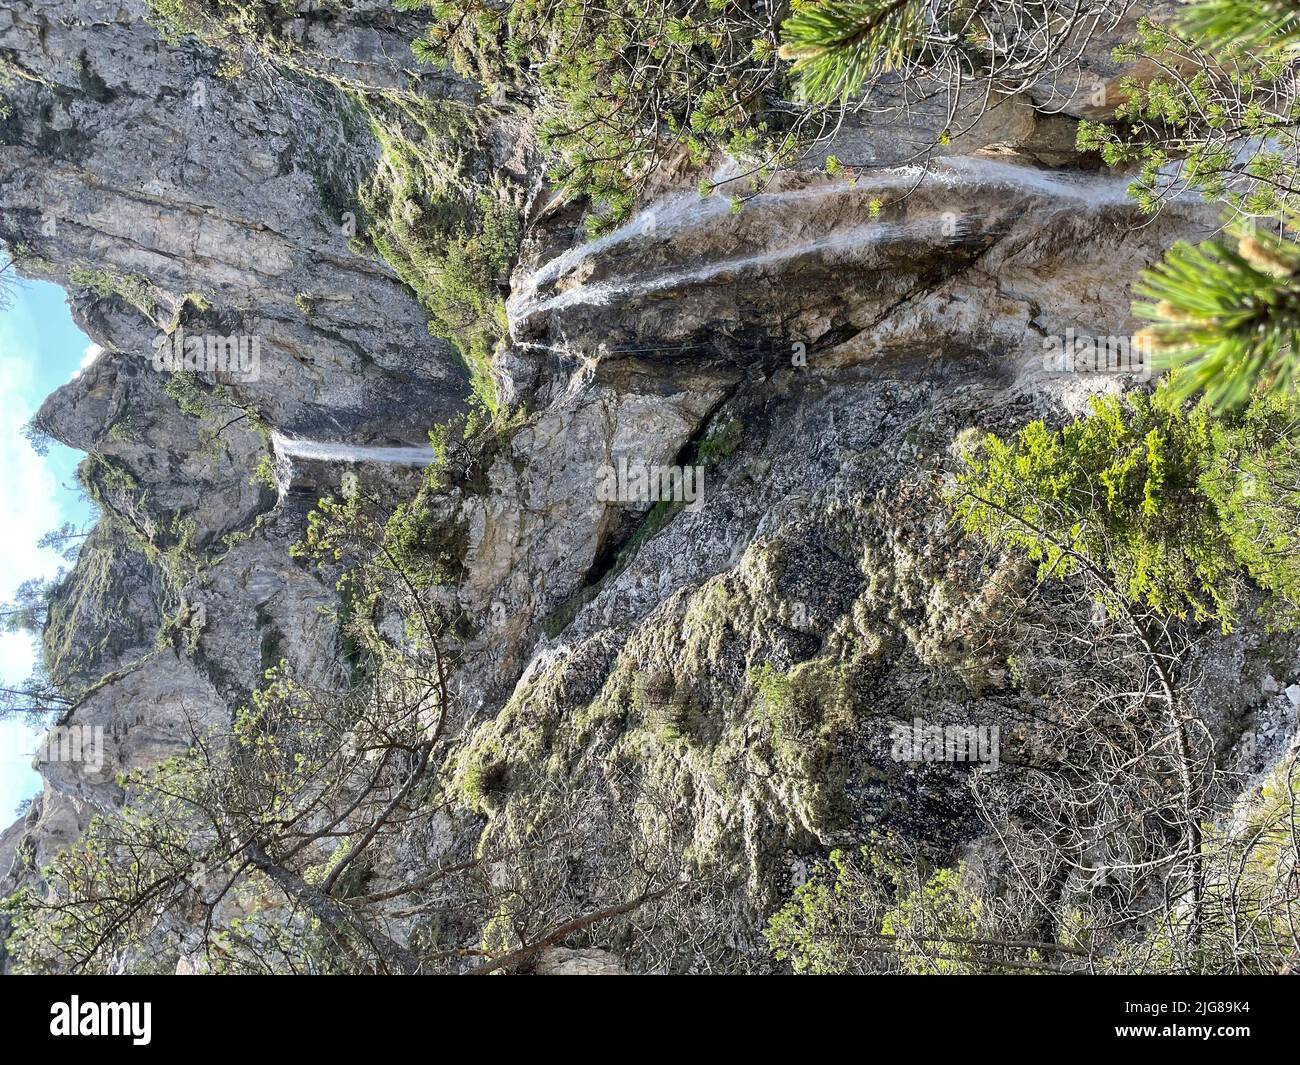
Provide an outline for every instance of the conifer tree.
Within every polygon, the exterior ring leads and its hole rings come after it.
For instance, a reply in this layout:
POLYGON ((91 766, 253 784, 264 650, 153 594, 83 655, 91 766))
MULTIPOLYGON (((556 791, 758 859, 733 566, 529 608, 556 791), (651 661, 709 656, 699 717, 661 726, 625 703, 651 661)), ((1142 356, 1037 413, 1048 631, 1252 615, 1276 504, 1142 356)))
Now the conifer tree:
POLYGON ((1263 50, 1291 49, 1300 44, 1300 7, 1291 0, 1201 0, 1188 6, 1182 17, 1183 27, 1189 35, 1225 46, 1263 50))
POLYGON ((804 96, 812 101, 833 102, 855 94, 874 77, 898 69, 909 52, 917 48, 925 36, 926 20, 924 5, 914 0, 837 0, 800 7, 782 26, 781 58, 794 61, 793 72, 799 77, 804 96))
POLYGON ((1257 388, 1265 393, 1284 392, 1294 387, 1300 377, 1297 343, 1300 339, 1300 245, 1266 233, 1239 236, 1236 250, 1219 241, 1174 244, 1160 263, 1142 274, 1133 291, 1142 300, 1134 305, 1134 313, 1153 322, 1143 335, 1154 349, 1156 365, 1182 369, 1173 385, 1183 399, 1200 391, 1220 410, 1242 407, 1257 388))
MULTIPOLYGON (((1235 250, 1222 240, 1175 244, 1160 263, 1143 274, 1135 287, 1135 313, 1153 324, 1144 334, 1155 348, 1157 365, 1180 368, 1176 387, 1183 397, 1202 391, 1219 410, 1242 408, 1256 390, 1268 394, 1289 392, 1300 378, 1297 342, 1300 337, 1300 246, 1296 244, 1293 211, 1282 196, 1269 196, 1276 216, 1265 218, 1275 232, 1234 230, 1235 250)), ((1247 54, 1262 63, 1270 56, 1272 77, 1283 72, 1300 41, 1300 7, 1286 0, 1199 0, 1182 13, 1181 27, 1206 53, 1247 54)), ((1272 142, 1266 138, 1247 167, 1253 176, 1285 188, 1284 175, 1271 154, 1272 142)), ((1267 131, 1242 123, 1245 132, 1262 135, 1267 131)), ((1148 162, 1153 168, 1163 161, 1159 154, 1148 162)), ((1227 144, 1218 153, 1228 160, 1227 144)))

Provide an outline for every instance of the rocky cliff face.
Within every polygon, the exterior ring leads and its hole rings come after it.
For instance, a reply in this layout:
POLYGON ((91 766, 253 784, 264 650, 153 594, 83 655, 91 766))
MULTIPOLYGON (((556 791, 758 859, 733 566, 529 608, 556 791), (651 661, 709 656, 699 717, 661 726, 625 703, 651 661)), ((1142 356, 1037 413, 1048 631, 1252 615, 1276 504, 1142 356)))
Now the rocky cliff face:
MULTIPOLYGON (((1129 333, 1127 285, 1174 237, 1206 232, 1212 220, 1195 205, 1175 205, 1153 221, 1136 215, 1118 178, 1073 155, 1071 112, 1047 89, 998 106, 924 175, 906 166, 848 183, 808 169, 785 175, 733 214, 726 199, 740 181, 703 200, 685 171, 620 229, 587 246, 574 240, 579 208, 520 207, 525 241, 507 293, 508 337, 495 359, 504 398, 522 413, 479 478, 450 492, 437 516, 459 543, 460 581, 439 594, 468 620, 454 680, 463 748, 447 770, 491 760, 495 784, 448 831, 448 839, 521 839, 555 782, 614 806, 626 781, 662 796, 675 832, 710 879, 698 902, 724 931, 706 944, 611 932, 630 966, 730 969, 768 965, 757 930, 811 858, 880 826, 946 854, 980 835, 964 765, 901 765, 887 756, 891 724, 916 718, 997 724, 1007 736, 1052 708, 1052 695, 1011 679, 1009 660, 1030 648, 1032 626, 1008 607, 1032 576, 963 542, 935 493, 959 432, 1063 417, 1118 379, 1045 371, 1045 337, 1129 333), (597 486, 618 460, 703 467, 701 502, 669 508, 601 499, 597 486)), ((48 657, 59 680, 84 694, 70 722, 103 726, 109 745, 101 772, 50 762, 44 797, 0 843, 4 887, 30 877, 100 807, 121 801, 114 775, 177 751, 194 723, 222 724, 281 656, 313 685, 344 683, 334 586, 288 558, 310 502, 351 469, 397 498, 415 492, 419 469, 387 449, 423 446, 426 429, 465 411, 469 372, 389 265, 349 246, 347 194, 369 179, 383 148, 349 101, 357 94, 412 96, 486 114, 474 167, 528 189, 544 183, 521 123, 455 77, 416 69, 408 51, 421 20, 373 3, 302 8, 276 25, 294 60, 223 79, 222 53, 157 37, 136 0, 20 0, 0 14, 0 51, 10 108, 0 127, 0 229, 31 272, 66 283, 76 319, 106 354, 44 404, 39 427, 88 454, 86 478, 105 515, 54 605, 48 657), (178 325, 188 333, 259 336, 260 374, 203 373, 180 384, 151 365, 157 337, 178 325)), ((1200 696, 1214 711, 1225 755, 1255 714, 1295 721, 1284 694, 1267 694, 1253 637, 1208 643, 1218 666, 1200 696)), ((594 819, 575 846, 574 890, 614 861, 594 819)), ((841 137, 883 159, 906 156, 906 131, 862 124, 841 137)), ((1295 646, 1270 645, 1271 670, 1296 672, 1295 646)), ((401 880, 401 857, 380 873, 401 880)))
POLYGON ((108 676, 77 710, 77 722, 105 727, 110 749, 102 774, 84 780, 64 765, 34 817, 63 819, 69 801, 84 820, 86 802, 114 801, 113 773, 164 756, 193 720, 224 719, 288 638, 315 679, 335 677, 336 637, 318 611, 335 593, 289 564, 285 548, 300 532, 302 510, 280 505, 274 481, 252 479, 258 464, 276 461, 272 433, 352 443, 421 443, 429 426, 463 409, 466 375, 447 342, 429 335, 421 308, 386 265, 350 251, 346 220, 330 201, 329 183, 355 186, 373 169, 379 149, 366 127, 357 128, 331 72, 373 91, 423 86, 445 97, 464 91, 449 79, 412 73, 406 60, 418 20, 398 32, 391 12, 361 5, 323 28, 311 17, 292 20, 286 31, 309 43, 298 54, 319 65, 319 76, 251 74, 236 89, 219 75, 223 55, 192 43, 167 45, 146 21, 143 3, 19 4, 0 13, 7 108, 0 137, 0 227, 28 273, 68 284, 74 318, 106 351, 92 368, 50 398, 37 416, 38 427, 88 455, 86 483, 106 515, 55 606, 55 631, 47 635, 53 670, 79 689, 108 676), (191 335, 257 336, 262 344, 258 374, 221 373, 167 392, 168 375, 152 369, 157 338, 178 325, 191 335))

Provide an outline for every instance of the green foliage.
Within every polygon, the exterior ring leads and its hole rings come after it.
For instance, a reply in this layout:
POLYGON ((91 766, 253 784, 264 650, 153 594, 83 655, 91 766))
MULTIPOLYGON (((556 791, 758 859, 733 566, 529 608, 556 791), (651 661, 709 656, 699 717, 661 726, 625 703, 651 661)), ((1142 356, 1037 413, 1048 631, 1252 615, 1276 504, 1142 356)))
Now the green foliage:
POLYGON ((276 469, 275 459, 273 455, 268 453, 263 455, 259 460, 250 478, 250 484, 260 485, 271 490, 277 490, 279 485, 276 469))
POLYGON ((763 167, 794 158, 794 146, 788 132, 794 118, 778 102, 789 95, 786 68, 776 57, 776 25, 739 5, 715 0, 703 4, 672 0, 614 0, 595 12, 579 0, 528 0, 503 6, 483 0, 455 4, 431 0, 434 25, 415 46, 417 56, 428 62, 449 62, 462 73, 490 87, 526 94, 533 101, 541 143, 551 159, 551 178, 571 195, 589 197, 601 207, 592 224, 598 229, 622 218, 650 177, 685 152, 697 164, 719 149, 763 167))
POLYGON ((1294 929, 1300 925, 1300 895, 1294 888, 1297 871, 1295 842, 1300 836, 1300 761, 1292 757, 1283 761, 1264 781, 1242 829, 1230 832, 1219 826, 1212 827, 1206 840, 1207 860, 1211 873, 1203 966, 1208 971, 1231 972, 1251 971, 1270 975, 1283 971, 1294 951, 1294 929))
POLYGON ((193 519, 177 513, 173 518, 166 544, 159 552, 157 561, 169 587, 177 594, 199 570, 203 564, 203 559, 196 544, 197 526, 193 519))
POLYGON ((385 530, 385 550, 393 555, 393 565, 401 567, 417 588, 426 588, 439 584, 452 583, 459 575, 468 546, 462 530, 458 525, 446 530, 438 520, 427 496, 421 494, 416 500, 398 506, 388 521, 385 530))
POLYGON ((966 453, 967 469, 958 477, 955 505, 968 533, 1024 551, 1039 567, 1040 576, 1066 577, 1093 564, 1115 593, 1168 615, 1231 620, 1236 600, 1232 578, 1238 568, 1212 503, 1197 488, 1212 444, 1209 417, 1201 408, 1190 416, 1170 388, 1163 387, 1153 396, 1138 392, 1092 399, 1092 413, 1055 432, 1039 420, 1024 427, 1009 444, 989 435, 978 452, 966 453))
POLYGON ((123 464, 99 453, 91 453, 78 465, 77 476, 91 498, 103 509, 116 512, 123 510, 132 511, 136 509, 145 491, 131 471, 123 464))
POLYGON ((339 497, 323 497, 309 514, 305 536, 290 548, 290 556, 339 575, 336 584, 349 608, 343 635, 358 669, 369 669, 369 659, 381 659, 389 653, 390 638, 378 628, 375 608, 381 603, 397 609, 407 621, 405 636, 411 646, 423 645, 436 627, 437 612, 425 601, 424 591, 458 577, 467 545, 463 525, 445 517, 439 520, 432 505, 432 494, 424 493, 390 511, 361 485, 356 485, 339 497))
POLYGON ((69 283, 91 291, 101 298, 117 297, 134 307, 151 320, 157 311, 157 300, 152 286, 144 279, 136 275, 125 275, 102 269, 74 268, 69 271, 69 283))
POLYGON ((766 724, 771 749, 781 770, 803 780, 810 790, 809 811, 828 820, 835 818, 844 782, 842 759, 837 756, 840 738, 853 726, 855 716, 848 668, 819 658, 799 664, 784 674, 769 663, 749 672, 748 679, 753 691, 752 707, 755 719, 766 724))
MULTIPOLYGON (((815 866, 808 880, 797 889, 792 899, 771 916, 764 933, 777 959, 789 961, 795 973, 817 975, 874 972, 925 974, 963 974, 986 971, 989 965, 974 945, 985 919, 982 900, 963 883, 964 867, 935 869, 914 859, 896 857, 907 852, 894 841, 878 839, 854 852, 837 849, 815 866)), ((1014 958, 1005 962, 1014 969, 1014 958)))
POLYGON ((177 371, 170 374, 163 390, 174 400, 181 411, 189 417, 201 419, 207 416, 212 408, 212 401, 210 396, 200 385, 196 376, 191 371, 177 371))
MULTIPOLYGON (((4 905, 15 926, 8 945, 22 973, 173 969, 179 952, 192 950, 195 914, 211 913, 223 899, 235 904, 217 922, 199 922, 201 960, 213 973, 371 971, 384 961, 373 956, 373 936, 352 940, 363 920, 334 904, 325 893, 326 876, 356 854, 369 817, 383 820, 393 791, 407 772, 393 752, 410 753, 429 743, 428 719, 412 712, 429 694, 401 676, 386 677, 382 696, 371 690, 352 698, 313 691, 297 682, 283 661, 266 671, 265 683, 237 713, 233 725, 191 735, 187 751, 118 779, 128 798, 124 807, 97 815, 79 838, 42 870, 40 890, 22 889, 4 905), (334 829, 351 813, 357 833, 335 830, 319 848, 297 845, 312 832, 312 818, 332 809, 342 810, 334 829)), ((347 898, 365 869, 356 861, 333 889, 335 897, 347 898)))
POLYGON ((1039 564, 1040 578, 1085 573, 1098 581, 1104 596, 1140 603, 1163 615, 1218 620, 1226 631, 1235 619, 1242 576, 1248 575, 1274 594, 1276 614, 1283 618, 1296 608, 1297 573, 1290 549, 1296 541, 1295 447, 1290 439, 1299 409, 1295 395, 1256 398, 1239 416, 1219 417, 1206 402, 1188 408, 1175 379, 1154 391, 1093 399, 1091 413, 1056 431, 1037 421, 1025 427, 1008 443, 990 435, 965 455, 966 467, 948 494, 967 532, 992 543, 1017 549, 1039 564))
POLYGON ((83 969, 93 962, 103 962, 147 934, 163 901, 186 889, 196 861, 187 838, 192 822, 187 803, 195 782, 185 761, 168 761, 140 778, 158 804, 143 802, 115 813, 95 815, 76 843, 59 853, 52 863, 42 871, 43 892, 24 887, 3 903, 14 925, 7 947, 19 973, 35 974, 83 969), (149 905, 133 903, 139 897, 149 905))
POLYGON ((700 444, 697 453, 697 460, 706 467, 715 466, 734 453, 739 446, 743 432, 743 425, 737 418, 730 418, 716 427, 700 444))
POLYGON ((1132 66, 1140 64, 1161 72, 1153 77, 1127 76, 1118 85, 1119 104, 1110 123, 1081 122, 1076 141, 1079 150, 1100 152, 1107 165, 1140 167, 1130 190, 1142 209, 1153 213, 1174 196, 1189 190, 1228 204, 1234 215, 1267 216, 1297 205, 1292 191, 1300 174, 1300 141, 1294 124, 1300 116, 1295 91, 1295 64, 1288 56, 1266 49, 1231 51, 1231 62, 1222 62, 1222 46, 1189 39, 1175 29, 1146 19, 1140 21, 1135 42, 1115 50, 1115 61, 1132 66))
POLYGON ((1123 78, 1112 123, 1081 122, 1076 146, 1099 152, 1110 166, 1139 166, 1130 191, 1144 211, 1153 212, 1187 190, 1224 203, 1238 243, 1235 252, 1223 241, 1174 245, 1160 264, 1141 275, 1134 312, 1154 323, 1146 336, 1154 345, 1161 365, 1181 367, 1179 390, 1184 397, 1203 390, 1218 408, 1241 407, 1256 389, 1286 391, 1297 380, 1296 329, 1300 323, 1299 256, 1291 229, 1299 205, 1294 192, 1300 177, 1300 99, 1296 95, 1300 15, 1293 4, 1276 0, 1198 0, 1186 7, 1175 27, 1142 19, 1134 42, 1115 51, 1116 61, 1158 74, 1123 78))
MULTIPOLYGON (((148 11, 147 20, 169 44, 178 44, 186 37, 193 37, 215 46, 228 45, 232 40, 280 54, 287 54, 291 49, 290 42, 279 34, 280 26, 296 14, 295 0, 146 0, 148 11)), ((227 77, 232 69, 227 61, 223 66, 227 77)))
POLYGON ((764 665, 750 672, 749 679, 761 703, 771 712, 776 715, 784 714, 790 708, 792 685, 789 677, 779 671, 768 662, 764 665))
POLYGON ((800 4, 782 26, 780 57, 793 62, 792 73, 799 77, 802 94, 807 100, 832 102, 856 95, 869 81, 898 68, 924 37, 926 26, 926 5, 918 0, 831 0, 825 3, 800 4))
POLYGON ((0 632, 25 632, 29 634, 39 636, 45 628, 50 609, 51 600, 60 584, 60 578, 29 578, 18 585, 12 600, 0 602, 0 632))
POLYGON ((502 755, 500 741, 492 740, 470 748, 462 753, 460 760, 459 786, 467 804, 473 809, 486 812, 496 805, 500 793, 507 782, 508 766, 502 755))
POLYGON ((448 107, 407 98, 392 98, 382 107, 363 101, 382 150, 379 166, 359 194, 369 241, 416 294, 430 316, 430 332, 454 342, 470 374, 473 399, 493 419, 501 413, 491 362, 496 343, 504 332, 504 306, 499 292, 516 258, 520 237, 518 210, 509 188, 500 184, 486 188, 471 174, 466 152, 472 147, 473 133, 464 116, 448 107))
POLYGON ((1135 303, 1134 313, 1154 323, 1145 335, 1155 350, 1157 364, 1182 370, 1171 389, 1181 399, 1200 391, 1219 409, 1242 407, 1257 389, 1280 394, 1293 390, 1300 376, 1300 246, 1263 233, 1241 238, 1237 252, 1214 240, 1194 246, 1180 241, 1167 252, 1162 262, 1142 274, 1133 291, 1146 302, 1135 303))
MULTIPOLYGON (((817 866, 807 881, 796 890, 793 899, 771 916, 765 930, 765 936, 776 959, 790 962, 795 973, 817 975, 849 973, 854 960, 851 945, 862 931, 849 911, 867 889, 862 885, 860 868, 844 850, 831 851, 827 861, 817 866)), ((860 856, 869 862, 869 853, 864 847, 860 856)))
POLYGON ((163 39, 173 44, 177 43, 186 36, 202 36, 210 30, 210 23, 201 13, 197 5, 187 0, 147 0, 148 14, 145 21, 156 28, 163 39))
POLYGON ((1295 47, 1300 41, 1300 10, 1292 0, 1194 0, 1181 14, 1181 24, 1186 33, 1234 49, 1259 49, 1270 50, 1295 47))
POLYGON ((1214 423, 1213 463, 1200 480, 1201 489, 1214 501, 1235 557, 1257 584, 1270 594, 1268 610, 1274 626, 1291 630, 1300 624, 1300 408, 1294 393, 1257 399, 1238 416, 1214 423))
POLYGON ((139 430, 132 416, 128 414, 114 420, 107 429, 106 435, 109 440, 120 443, 135 442, 139 440, 139 430))

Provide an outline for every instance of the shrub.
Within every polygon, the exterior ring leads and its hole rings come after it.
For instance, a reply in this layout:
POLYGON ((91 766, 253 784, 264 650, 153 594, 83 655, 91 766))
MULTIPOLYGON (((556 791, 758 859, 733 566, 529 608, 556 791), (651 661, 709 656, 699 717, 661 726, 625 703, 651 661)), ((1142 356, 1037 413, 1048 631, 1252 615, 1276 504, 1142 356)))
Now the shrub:
POLYGON ((157 300, 152 287, 145 279, 135 275, 124 275, 101 269, 73 268, 69 273, 69 283, 87 290, 102 298, 116 297, 134 307, 148 318, 153 318, 157 309, 157 300))
POLYGON ((1297 393, 1255 398, 1240 414, 1217 414, 1207 400, 1192 407, 1180 400, 1177 379, 1167 379, 1153 392, 1094 398, 1091 413, 1055 431, 1036 420, 1006 443, 991 434, 965 455, 966 465, 948 494, 967 532, 989 542, 1018 550, 1039 564, 1039 577, 1090 575, 1111 593, 1165 615, 1219 620, 1226 632, 1236 616, 1242 577, 1248 576, 1274 594, 1276 616, 1281 624, 1292 624, 1300 596, 1300 570, 1295 562, 1298 462, 1294 430, 1300 415, 1297 393))
POLYGON ((601 207, 591 222, 596 229, 621 219, 650 177, 683 152, 699 164, 720 148, 761 168, 794 159, 798 137, 790 129, 799 118, 784 102, 791 96, 786 64, 777 58, 776 23, 717 0, 701 5, 672 0, 620 0, 604 5, 597 17, 580 0, 528 0, 503 7, 486 0, 457 4, 409 0, 403 8, 431 7, 435 24, 415 46, 416 55, 428 62, 450 62, 459 72, 484 84, 525 93, 535 100, 540 140, 552 159, 551 178, 572 195, 589 197, 601 207))
POLYGON ((462 164, 474 136, 464 117, 451 110, 423 102, 403 101, 382 112, 368 104, 372 129, 382 149, 379 165, 359 194, 367 234, 374 247, 415 293, 430 316, 429 331, 454 343, 470 375, 473 400, 494 419, 501 411, 490 362, 503 331, 504 309, 500 292, 518 253, 520 227, 512 190, 501 182, 482 189, 462 164))
POLYGON ((836 850, 815 866, 809 878, 769 920, 764 934, 777 959, 789 961, 796 973, 816 975, 873 972, 960 974, 1005 967, 1016 968, 1014 956, 1003 958, 974 946, 985 918, 982 900, 965 886, 963 867, 933 869, 922 861, 893 857, 903 848, 881 838, 855 851, 836 850))

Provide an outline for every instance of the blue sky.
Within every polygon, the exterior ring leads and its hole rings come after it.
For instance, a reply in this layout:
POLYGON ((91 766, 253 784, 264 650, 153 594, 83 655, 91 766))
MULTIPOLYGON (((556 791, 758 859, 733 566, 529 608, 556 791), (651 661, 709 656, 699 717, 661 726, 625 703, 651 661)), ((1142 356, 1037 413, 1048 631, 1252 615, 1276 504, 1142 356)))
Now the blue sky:
MULTIPOLYGON (((81 526, 92 518, 92 508, 79 492, 74 472, 82 454, 53 443, 46 458, 36 456, 21 431, 47 395, 81 371, 100 351, 73 323, 62 288, 43 282, 18 282, 9 310, 0 310, 0 601, 9 600, 20 583, 34 576, 53 576, 64 562, 57 552, 37 548, 38 538, 69 520, 81 526)), ((16 721, 0 722, 0 829, 9 824, 19 801, 40 791, 40 778, 29 767, 38 736, 16 721)), ((35 653, 33 641, 23 634, 0 633, 0 681, 6 684, 20 683, 30 675, 35 653)))

